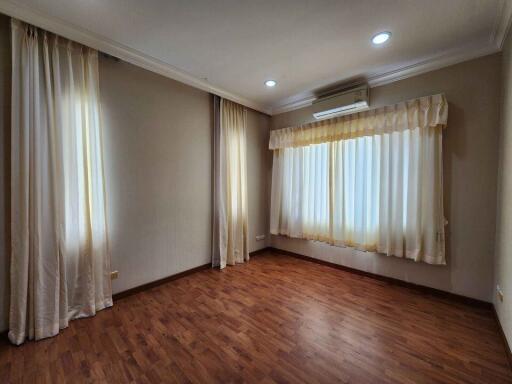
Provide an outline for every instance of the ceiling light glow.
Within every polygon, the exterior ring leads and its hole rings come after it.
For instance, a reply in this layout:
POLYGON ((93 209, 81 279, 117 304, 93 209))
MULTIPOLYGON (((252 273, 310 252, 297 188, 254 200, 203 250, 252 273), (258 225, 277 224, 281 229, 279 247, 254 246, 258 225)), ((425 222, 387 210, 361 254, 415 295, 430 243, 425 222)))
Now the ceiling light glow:
POLYGON ((372 37, 372 43, 376 45, 379 45, 384 43, 389 40, 390 36, 391 38, 391 33, 389 32, 381 32, 372 37))
POLYGON ((265 85, 268 87, 275 87, 277 84, 278 83, 274 80, 267 80, 266 82, 265 80, 265 85))

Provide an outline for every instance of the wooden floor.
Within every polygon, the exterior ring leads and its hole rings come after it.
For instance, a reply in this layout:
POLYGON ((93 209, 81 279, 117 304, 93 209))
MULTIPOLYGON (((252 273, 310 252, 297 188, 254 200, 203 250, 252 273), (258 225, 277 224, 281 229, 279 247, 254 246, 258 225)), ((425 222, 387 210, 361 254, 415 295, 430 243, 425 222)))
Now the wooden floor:
POLYGON ((102 311, 94 318, 76 320, 57 337, 16 347, 2 341, 0 345, 0 383, 22 382, 33 383, 81 382, 136 383, 188 382, 197 383, 490 383, 512 383, 511 373, 496 322, 488 308, 477 308, 347 272, 286 256, 266 254, 253 258, 246 266, 228 267, 225 271, 206 270, 117 301, 112 309, 102 311))

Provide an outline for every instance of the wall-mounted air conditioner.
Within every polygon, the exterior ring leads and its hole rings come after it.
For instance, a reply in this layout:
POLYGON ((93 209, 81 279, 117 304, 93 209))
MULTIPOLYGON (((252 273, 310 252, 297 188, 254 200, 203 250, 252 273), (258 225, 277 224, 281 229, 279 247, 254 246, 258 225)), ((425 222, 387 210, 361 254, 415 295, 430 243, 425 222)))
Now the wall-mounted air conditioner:
POLYGON ((313 102, 313 116, 317 119, 323 119, 358 112, 369 108, 369 87, 365 85, 360 86, 331 95, 319 98, 313 102))

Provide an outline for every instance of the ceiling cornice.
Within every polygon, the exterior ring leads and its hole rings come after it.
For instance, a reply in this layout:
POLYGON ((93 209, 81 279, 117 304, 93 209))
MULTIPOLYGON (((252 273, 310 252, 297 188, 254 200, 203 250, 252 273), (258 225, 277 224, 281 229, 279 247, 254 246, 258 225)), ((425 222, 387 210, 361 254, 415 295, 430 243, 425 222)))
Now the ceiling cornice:
MULTIPOLYGON (((439 55, 436 55, 416 63, 398 68, 398 69, 387 72, 372 75, 365 78, 370 88, 384 85, 432 71, 438 69, 466 61, 498 52, 500 50, 495 44, 488 44, 478 47, 473 46, 439 55)), ((301 98, 299 94, 288 102, 272 108, 272 115, 274 115, 298 109, 311 105, 316 98, 312 92, 305 92, 301 98)))
POLYGON ((500 50, 502 50, 504 42, 507 36, 512 20, 512 2, 508 0, 500 0, 500 5, 499 5, 493 30, 490 37, 490 43, 492 44, 500 50))
POLYGON ((0 0, 0 12, 64 37, 108 54, 127 62, 172 79, 202 90, 236 102, 248 107, 266 114, 270 114, 271 110, 263 105, 227 91, 189 73, 143 53, 100 35, 57 18, 46 15, 33 9, 8 0, 0 0))
MULTIPOLYGON (((130 63, 172 79, 231 100, 269 115, 274 115, 305 107, 311 104, 316 98, 313 92, 309 91, 291 97, 271 108, 227 91, 189 73, 143 53, 100 35, 57 18, 46 15, 26 6, 21 5, 9 0, 0 0, 0 12, 19 19, 121 59, 130 63)), ((478 46, 470 46, 435 55, 413 64, 404 66, 392 71, 374 74, 367 77, 368 84, 372 87, 383 85, 479 57, 501 51, 512 21, 512 1, 500 0, 495 23, 487 44, 482 44, 478 46)))

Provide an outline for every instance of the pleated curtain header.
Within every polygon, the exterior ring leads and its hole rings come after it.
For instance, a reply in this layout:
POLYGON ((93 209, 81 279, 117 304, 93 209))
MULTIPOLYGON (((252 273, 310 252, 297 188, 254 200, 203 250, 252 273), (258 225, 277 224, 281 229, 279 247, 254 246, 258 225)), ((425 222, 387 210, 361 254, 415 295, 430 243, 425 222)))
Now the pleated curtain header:
POLYGON ((21 34, 25 40, 30 39, 35 39, 36 42, 41 36, 41 40, 37 43, 39 44, 42 42, 57 47, 65 48, 75 54, 87 54, 91 56, 98 56, 98 51, 94 49, 71 40, 65 38, 48 31, 39 28, 16 19, 11 19, 11 29, 21 34))
POLYGON ((447 124, 448 110, 448 103, 444 94, 436 94, 398 103, 393 105, 339 117, 306 124, 296 127, 292 127, 270 131, 269 150, 293 147, 298 147, 366 136, 370 136, 417 128, 440 127, 444 128, 447 124))

